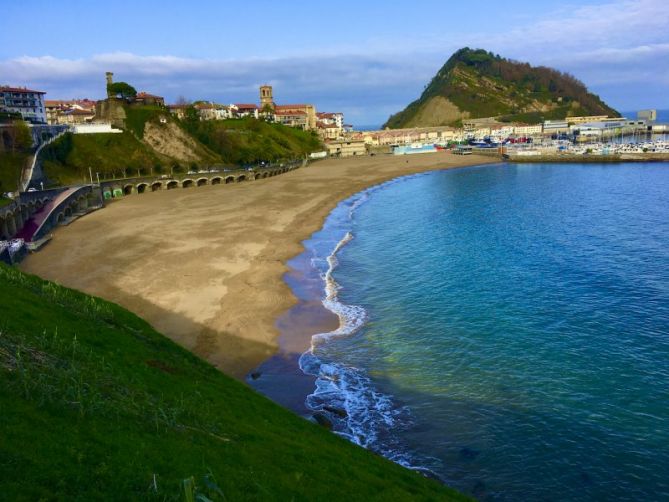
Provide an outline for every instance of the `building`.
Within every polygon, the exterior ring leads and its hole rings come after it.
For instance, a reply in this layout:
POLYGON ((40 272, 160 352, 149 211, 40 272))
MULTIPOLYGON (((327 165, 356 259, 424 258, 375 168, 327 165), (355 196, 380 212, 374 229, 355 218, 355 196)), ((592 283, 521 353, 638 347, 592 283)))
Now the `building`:
POLYGON ((654 109, 649 109, 647 110, 642 110, 637 112, 637 119, 640 120, 645 120, 649 122, 655 122, 657 119, 657 111, 654 109))
POLYGON ((334 124, 342 130, 344 126, 344 114, 340 112, 322 112, 316 114, 318 121, 322 122, 322 123, 330 125, 334 124))
POLYGON ((526 124, 518 124, 514 126, 514 135, 526 136, 542 134, 543 130, 543 125, 541 124, 530 125, 526 124))
POLYGON ((230 107, 214 103, 208 103, 202 102, 194 105, 195 110, 196 109, 200 119, 204 121, 211 120, 223 120, 231 118, 234 116, 233 111, 230 107))
POLYGON ((565 120, 548 120, 543 122, 543 130, 544 134, 556 134, 565 133, 569 132, 569 123, 565 120))
POLYGON ((275 105, 274 109, 275 115, 282 112, 296 114, 305 114, 304 130, 311 130, 316 129, 317 118, 316 115, 316 110, 314 106, 309 104, 290 104, 288 105, 275 105))
POLYGON ((318 133, 323 139, 328 140, 336 139, 342 136, 344 132, 344 115, 340 112, 336 112, 332 113, 328 112, 326 113, 316 113, 317 122, 316 123, 316 128, 318 133))
POLYGON ((364 140, 354 140, 341 140, 326 142, 326 146, 329 156, 334 157, 345 157, 365 155, 367 154, 367 148, 364 140))
POLYGON ((308 129, 307 116, 304 111, 296 110, 276 110, 273 115, 274 115, 274 122, 282 124, 290 127, 294 127, 304 129, 308 129))
POLYGON ((574 124, 578 124, 602 121, 610 118, 606 115, 601 116, 578 116, 568 117, 565 119, 570 125, 574 124))
POLYGON ((47 124, 69 124, 90 122, 94 120, 96 112, 96 102, 88 99, 79 99, 77 100, 46 100, 45 104, 47 120, 47 124))
POLYGON ((332 140, 337 139, 342 136, 343 129, 339 127, 335 124, 328 124, 318 121, 317 124, 317 131, 320 137, 326 140, 332 140))
POLYGON ((273 100, 273 91, 272 86, 266 85, 260 86, 260 107, 261 111, 266 112, 274 110, 275 104, 273 100))
MULTIPOLYGON (((261 112, 270 119, 273 114, 275 122, 287 124, 294 123, 293 127, 300 127, 306 130, 312 130, 316 129, 318 120, 315 106, 310 104, 295 104, 279 105, 274 102, 272 86, 264 85, 259 88, 260 102, 260 106, 257 112, 261 112)), ((258 118, 258 113, 255 117, 258 118)))
POLYGON ((155 95, 144 92, 139 92, 135 97, 135 102, 140 103, 144 105, 158 106, 163 107, 165 106, 164 98, 160 96, 155 95))
POLYGON ((259 107, 255 104, 243 103, 239 103, 230 105, 230 109, 233 115, 238 118, 248 117, 259 118, 259 107))
POLYGON ((20 114, 24 121, 39 124, 46 124, 47 120, 46 109, 44 101, 45 92, 18 87, 0 86, 0 112, 16 114, 20 114))
POLYGON ((168 105, 167 107, 170 113, 176 117, 180 120, 185 119, 186 115, 186 111, 190 105, 184 104, 174 104, 172 105, 168 105))

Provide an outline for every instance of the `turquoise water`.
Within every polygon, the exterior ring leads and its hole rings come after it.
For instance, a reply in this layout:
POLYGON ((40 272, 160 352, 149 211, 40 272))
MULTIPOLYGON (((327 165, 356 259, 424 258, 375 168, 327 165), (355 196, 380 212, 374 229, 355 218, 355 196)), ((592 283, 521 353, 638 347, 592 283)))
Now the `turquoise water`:
POLYGON ((346 409, 346 418, 332 417, 338 433, 410 467, 417 468, 483 500, 669 500, 669 163, 597 165, 496 165, 430 173, 401 179, 358 195, 341 204, 307 246, 307 256, 330 285, 326 306, 339 314, 345 323, 337 332, 315 336, 312 350, 301 357, 301 368, 319 378, 306 403, 312 411, 327 406, 346 409), (339 241, 336 257, 330 255, 339 241))

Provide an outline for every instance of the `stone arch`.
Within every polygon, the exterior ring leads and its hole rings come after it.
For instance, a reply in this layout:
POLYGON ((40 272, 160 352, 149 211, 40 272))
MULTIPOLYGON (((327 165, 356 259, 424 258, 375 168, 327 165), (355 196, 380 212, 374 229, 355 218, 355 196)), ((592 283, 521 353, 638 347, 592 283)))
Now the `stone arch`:
POLYGON ((86 196, 87 200, 87 206, 89 207, 93 207, 99 205, 100 203, 99 195, 97 195, 95 191, 91 190, 86 196))
POLYGON ((208 178, 199 178, 198 180, 197 178, 196 184, 198 187, 202 186, 207 185, 209 181, 208 178))
POLYGON ((135 187, 131 184, 128 184, 123 186, 123 194, 126 195, 131 195, 133 192, 133 188, 135 187))
POLYGON ((64 213, 65 217, 70 217, 72 215, 72 211, 70 206, 69 206, 65 208, 64 213))
POLYGON ((168 190, 177 188, 179 184, 178 181, 174 180, 167 181, 166 188, 168 190))
POLYGON ((237 179, 236 181, 239 182, 246 181, 246 175, 240 175, 237 179))
POLYGON ((79 211, 85 211, 88 207, 88 200, 86 195, 81 195, 77 200, 77 207, 79 211))
POLYGON ((234 176, 227 176, 225 179, 225 184, 233 183, 235 180, 234 176))
POLYGON ((211 179, 211 185, 216 185, 221 184, 222 178, 223 177, 218 176, 211 179))
POLYGON ((151 191, 154 192, 162 189, 162 182, 158 181, 151 183, 151 191))
POLYGON ((64 220, 64 216, 65 217, 63 212, 59 213, 56 219, 56 223, 58 224, 62 224, 64 220))
POLYGON ((262 176, 263 178, 267 178, 269 175, 269 173, 268 172, 264 172, 262 176))
POLYGON ((189 188, 194 186, 194 181, 191 179, 185 179, 183 180, 182 181, 182 188, 189 188))
POLYGON ((149 184, 147 183, 141 183, 137 185, 135 190, 137 194, 141 194, 145 193, 145 192, 149 186, 149 184))

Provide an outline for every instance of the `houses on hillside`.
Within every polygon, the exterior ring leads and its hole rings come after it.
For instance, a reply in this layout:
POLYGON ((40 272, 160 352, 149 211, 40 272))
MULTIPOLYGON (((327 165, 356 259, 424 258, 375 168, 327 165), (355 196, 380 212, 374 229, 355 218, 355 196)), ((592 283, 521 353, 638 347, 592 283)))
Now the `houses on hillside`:
POLYGON ((181 119, 185 118, 189 107, 193 108, 201 121, 249 117, 310 131, 315 131, 324 139, 331 140, 341 138, 346 129, 343 113, 318 113, 314 104, 278 104, 274 102, 272 86, 264 85, 259 88, 259 104, 249 103, 234 103, 227 105, 204 101, 198 101, 192 104, 175 104, 166 106, 172 114, 181 119))
POLYGON ((77 100, 45 100, 47 124, 79 124, 92 122, 95 117, 96 102, 88 99, 81 99, 77 100))

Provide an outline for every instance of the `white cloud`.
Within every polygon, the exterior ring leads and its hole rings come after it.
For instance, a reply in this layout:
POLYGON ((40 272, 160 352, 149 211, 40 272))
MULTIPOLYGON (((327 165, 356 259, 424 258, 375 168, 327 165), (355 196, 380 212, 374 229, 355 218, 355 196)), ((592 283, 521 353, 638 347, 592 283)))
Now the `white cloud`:
MULTIPOLYGON (((630 92, 637 92, 644 83, 652 82, 656 99, 661 99, 658 84, 669 83, 669 2, 656 0, 613 0, 599 5, 567 6, 554 10, 541 19, 523 19, 524 25, 493 34, 473 33, 461 40, 445 37, 427 37, 403 42, 403 47, 391 49, 398 44, 381 40, 344 54, 327 53, 269 59, 220 60, 185 58, 168 55, 148 56, 122 52, 96 55, 85 59, 68 59, 51 56, 23 56, 0 62, 3 83, 41 87, 52 97, 88 96, 97 99, 104 94, 104 71, 114 71, 116 79, 127 81, 141 89, 163 94, 170 100, 182 95, 195 99, 210 99, 223 102, 256 100, 257 85, 267 82, 275 86, 277 100, 285 102, 296 100, 315 102, 319 108, 341 110, 360 120, 380 122, 415 98, 453 50, 464 45, 482 47, 512 58, 556 67, 574 74, 606 98, 608 90, 619 99, 626 85, 630 92)), ((626 103, 611 103, 624 108, 626 103)))

